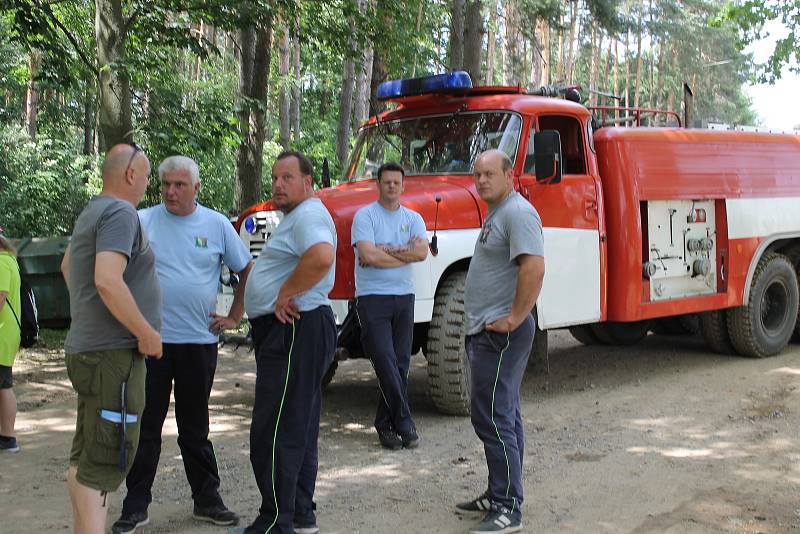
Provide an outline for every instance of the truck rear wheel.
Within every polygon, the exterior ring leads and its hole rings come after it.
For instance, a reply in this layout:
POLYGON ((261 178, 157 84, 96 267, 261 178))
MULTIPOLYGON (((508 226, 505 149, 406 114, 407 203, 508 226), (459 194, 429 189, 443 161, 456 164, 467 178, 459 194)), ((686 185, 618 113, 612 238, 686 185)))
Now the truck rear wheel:
POLYGON ((715 310, 700 314, 700 327, 702 336, 707 347, 714 352, 721 354, 734 354, 735 352, 728 331, 726 321, 726 310, 715 310))
POLYGON ((569 327, 569 332, 576 340, 585 345, 596 345, 601 343, 601 342, 591 329, 590 325, 577 325, 569 327))
POLYGON ((729 310, 727 317, 728 330, 733 346, 740 355, 759 358, 775 355, 785 347, 794 332, 798 314, 798 285, 797 274, 788 258, 782 254, 768 253, 760 259, 753 276, 748 302, 743 306, 729 310))
MULTIPOLYGON (((798 277, 798 284, 800 287, 800 248, 794 247, 784 252, 787 257, 792 264, 798 277)), ((796 320, 793 338, 794 342, 800 342, 800 309, 796 320)))
POLYGON ((650 329, 651 323, 648 319, 643 321, 629 322, 613 322, 595 323, 591 325, 592 333, 603 343, 609 345, 619 345, 626 346, 635 344, 644 339, 650 329))
POLYGON ((468 415, 470 411, 470 372, 464 345, 465 322, 464 299, 465 271, 456 271, 444 278, 440 285, 435 298, 432 318, 428 329, 425 353, 427 363, 430 395, 437 409, 443 413, 457 415, 468 415))

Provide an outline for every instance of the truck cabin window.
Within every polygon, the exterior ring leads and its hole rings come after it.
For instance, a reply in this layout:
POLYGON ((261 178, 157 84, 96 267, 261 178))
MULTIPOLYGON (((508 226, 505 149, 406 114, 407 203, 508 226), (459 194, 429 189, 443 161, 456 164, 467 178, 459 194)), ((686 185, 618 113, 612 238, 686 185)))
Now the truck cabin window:
MULTIPOLYGON (((563 172, 566 176, 570 174, 577 175, 586 174, 586 162, 581 123, 575 117, 551 115, 538 117, 539 131, 550 130, 556 130, 560 133, 561 143, 563 172)), ((533 132, 530 134, 528 152, 530 156, 526 158, 525 173, 535 173, 534 165, 528 166, 528 159, 533 160, 533 132)))
POLYGON ((364 129, 360 134, 345 178, 349 181, 369 180, 376 177, 377 170, 385 161, 397 161, 406 169, 406 175, 431 175, 470 174, 475 160, 480 153, 488 149, 501 149, 514 161, 519 142, 522 120, 517 114, 503 112, 456 112, 451 114, 421 117, 381 123, 364 129))

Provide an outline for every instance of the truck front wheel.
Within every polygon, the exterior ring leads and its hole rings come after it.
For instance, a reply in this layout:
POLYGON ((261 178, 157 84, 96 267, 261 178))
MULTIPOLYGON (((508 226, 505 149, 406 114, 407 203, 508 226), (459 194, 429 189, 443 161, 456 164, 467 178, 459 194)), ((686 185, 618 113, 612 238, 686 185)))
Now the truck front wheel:
POLYGON ((650 329, 651 323, 649 320, 632 322, 611 322, 595 323, 590 326, 592 332, 603 344, 626 346, 635 344, 644 339, 650 329))
POLYGON ((798 314, 798 284, 797 275, 792 264, 785 255, 774 253, 767 253, 760 259, 753 276, 749 298, 744 306, 729 310, 727 316, 728 331, 734 348, 741 355, 758 358, 775 355, 784 348, 793 334, 798 314))
POLYGON ((468 415, 470 411, 470 373, 464 345, 465 320, 464 301, 464 288, 466 277, 466 271, 457 271, 448 275, 442 280, 435 298, 432 318, 429 325, 425 350, 431 398, 438 410, 446 414, 461 415, 468 415))

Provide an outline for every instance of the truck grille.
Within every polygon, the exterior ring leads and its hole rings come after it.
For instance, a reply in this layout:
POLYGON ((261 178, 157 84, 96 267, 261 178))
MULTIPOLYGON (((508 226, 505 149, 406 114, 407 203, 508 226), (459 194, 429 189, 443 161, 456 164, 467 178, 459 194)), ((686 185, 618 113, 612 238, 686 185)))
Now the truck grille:
POLYGON ((283 213, 279 211, 261 211, 250 215, 248 218, 254 219, 256 226, 255 232, 251 234, 246 230, 244 222, 240 228, 240 236, 252 255, 254 259, 258 256, 265 245, 283 218, 283 213))

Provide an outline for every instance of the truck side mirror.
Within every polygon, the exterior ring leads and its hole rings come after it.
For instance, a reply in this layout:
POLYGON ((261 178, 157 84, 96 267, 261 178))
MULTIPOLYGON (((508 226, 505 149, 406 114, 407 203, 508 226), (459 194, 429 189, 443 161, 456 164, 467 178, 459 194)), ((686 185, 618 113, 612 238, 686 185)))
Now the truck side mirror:
POLYGON ((560 182, 562 177, 562 155, 561 150, 560 135, 557 130, 547 130, 536 132, 534 136, 534 149, 536 180, 541 183, 550 184, 556 184, 560 182))

